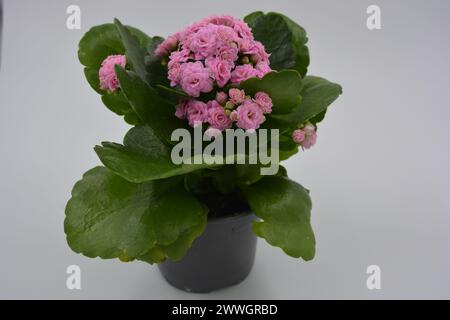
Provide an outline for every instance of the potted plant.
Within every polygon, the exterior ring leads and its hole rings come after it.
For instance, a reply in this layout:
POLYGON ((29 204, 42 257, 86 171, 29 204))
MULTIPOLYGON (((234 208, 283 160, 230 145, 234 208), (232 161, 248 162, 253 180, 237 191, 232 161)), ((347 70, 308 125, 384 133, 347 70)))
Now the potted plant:
POLYGON ((157 36, 150 37, 138 29, 122 25, 119 20, 91 28, 80 41, 78 55, 87 80, 106 106, 132 126, 122 144, 104 142, 94 148, 103 165, 87 171, 75 185, 66 207, 64 227, 70 249, 89 257, 117 258, 123 261, 137 260, 159 264, 160 271, 171 284, 186 291, 207 292, 240 282, 247 276, 253 265, 257 235, 293 257, 311 261, 315 254, 315 239, 310 223, 311 200, 307 189, 288 178, 286 170, 277 163, 313 146, 316 141, 318 123, 324 119, 327 108, 342 92, 341 86, 321 78, 307 75, 309 55, 305 30, 283 14, 255 12, 241 20, 228 16, 213 16, 202 20, 164 39, 157 36), (236 141, 234 133, 244 135, 242 148, 227 143, 236 141), (181 139, 187 135, 189 139, 180 147, 181 139), (229 145, 233 147, 224 154, 223 149, 229 145))

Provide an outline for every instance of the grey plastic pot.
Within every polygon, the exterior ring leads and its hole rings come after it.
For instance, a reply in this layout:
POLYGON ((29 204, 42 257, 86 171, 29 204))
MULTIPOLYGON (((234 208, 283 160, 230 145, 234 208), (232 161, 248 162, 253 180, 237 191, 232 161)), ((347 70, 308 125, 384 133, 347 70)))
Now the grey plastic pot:
POLYGON ((247 277, 251 270, 254 262, 257 239, 251 229, 251 224, 256 218, 253 213, 242 213, 231 217, 215 218, 209 220, 204 233, 195 240, 185 257, 179 261, 175 262, 168 260, 158 265, 160 271, 166 280, 173 286, 184 291, 196 293, 206 293, 240 283, 247 277))

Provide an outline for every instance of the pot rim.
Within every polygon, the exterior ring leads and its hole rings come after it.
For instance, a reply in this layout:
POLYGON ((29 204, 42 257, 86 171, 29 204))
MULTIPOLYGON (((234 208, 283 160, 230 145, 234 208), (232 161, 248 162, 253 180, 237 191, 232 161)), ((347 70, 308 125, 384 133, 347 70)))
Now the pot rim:
POLYGON ((229 215, 220 217, 208 217, 207 222, 208 223, 212 223, 214 224, 226 222, 236 221, 254 214, 251 210, 247 211, 244 211, 237 213, 233 215, 229 215))

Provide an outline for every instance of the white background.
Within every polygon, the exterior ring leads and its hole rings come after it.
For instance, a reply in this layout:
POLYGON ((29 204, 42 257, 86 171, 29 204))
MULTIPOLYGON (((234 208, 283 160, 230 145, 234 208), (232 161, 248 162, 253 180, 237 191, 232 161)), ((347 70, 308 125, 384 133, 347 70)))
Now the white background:
POLYGON ((232 1, 27 1, 6 0, 3 49, 0 82, 0 298, 126 298, 149 299, 178 298, 185 299, 232 298, 236 299, 385 298, 450 298, 450 239, 449 110, 450 2, 446 1, 232 1), (77 56, 77 43, 90 26, 112 21, 114 16, 152 35, 166 36, 210 14, 230 14, 241 17, 255 10, 282 12, 305 27, 308 33, 311 58, 310 74, 319 75, 342 84, 345 93, 330 109, 324 122, 320 125, 318 143, 312 150, 300 154, 286 162, 290 177, 310 189, 314 204, 312 220, 317 240, 317 254, 314 261, 306 263, 289 257, 260 239, 254 269, 248 278, 240 285, 206 295, 189 294, 170 287, 161 277, 156 267, 138 262, 126 263, 110 260, 90 259, 71 252, 66 243, 63 231, 64 208, 74 182, 88 169, 100 163, 91 147, 104 140, 120 142, 128 127, 120 118, 107 110, 85 80, 77 56), (82 272, 82 288, 79 292, 66 290, 66 267, 72 264, 80 265, 82 272), (382 9, 382 30, 370 31, 366 28, 366 7, 374 2, 382 9), (372 264, 380 265, 382 272, 382 289, 370 291, 366 287, 366 267, 372 264), (82 12, 82 30, 66 29, 66 7, 71 4, 80 5, 82 12))

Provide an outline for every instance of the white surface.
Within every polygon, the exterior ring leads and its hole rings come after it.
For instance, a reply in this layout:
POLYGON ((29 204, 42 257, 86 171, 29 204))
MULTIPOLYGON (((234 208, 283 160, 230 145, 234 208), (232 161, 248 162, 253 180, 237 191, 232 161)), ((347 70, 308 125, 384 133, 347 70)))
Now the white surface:
POLYGON ((342 298, 450 298, 450 271, 449 162, 449 58, 450 3, 443 1, 376 1, 382 9, 382 30, 368 31, 365 24, 368 1, 195 1, 195 8, 187 1, 16 1, 6 0, 3 54, 0 78, 0 298, 126 298, 149 299, 177 298, 188 299, 206 298, 280 299, 342 298), (64 207, 73 184, 83 172, 100 163, 91 147, 104 140, 120 142, 128 127, 121 119, 107 110, 85 81, 76 54, 78 41, 90 26, 111 21, 114 16, 151 34, 166 36, 194 21, 213 13, 227 13, 242 17, 255 10, 280 11, 304 26, 308 32, 311 57, 310 73, 328 78, 343 85, 345 94, 330 108, 324 123, 320 125, 318 145, 313 149, 286 162, 290 176, 310 189, 314 205, 312 217, 317 240, 317 254, 314 261, 306 263, 291 258, 260 240, 254 269, 248 279, 238 286, 206 295, 197 295, 181 292, 167 285, 156 268, 142 263, 126 263, 89 259, 71 252, 66 243, 63 231, 64 207), (66 9, 69 4, 79 4, 82 11, 82 30, 71 31, 65 28, 66 9), (67 291, 65 269, 72 263, 82 268, 82 290, 67 291), (366 287, 366 267, 372 264, 380 265, 382 272, 382 290, 369 291, 366 287))

